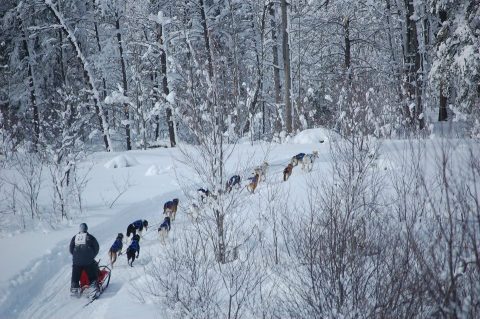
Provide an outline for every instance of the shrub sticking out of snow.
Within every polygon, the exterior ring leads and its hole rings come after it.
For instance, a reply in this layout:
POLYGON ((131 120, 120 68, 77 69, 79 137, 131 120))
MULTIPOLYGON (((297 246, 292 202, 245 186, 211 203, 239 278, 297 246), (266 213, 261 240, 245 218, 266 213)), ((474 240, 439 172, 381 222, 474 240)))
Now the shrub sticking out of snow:
POLYGON ((118 168, 131 167, 139 164, 137 160, 135 158, 128 155, 120 155, 105 163, 104 167, 109 169, 112 168, 118 168))

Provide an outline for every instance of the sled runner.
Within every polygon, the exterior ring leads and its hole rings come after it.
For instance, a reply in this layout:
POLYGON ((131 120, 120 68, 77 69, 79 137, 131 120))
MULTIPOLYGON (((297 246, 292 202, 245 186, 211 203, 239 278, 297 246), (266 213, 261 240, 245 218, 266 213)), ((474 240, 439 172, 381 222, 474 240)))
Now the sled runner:
MULTIPOLYGON (((106 266, 98 266, 98 276, 97 280, 98 286, 98 291, 96 294, 89 296, 90 300, 86 305, 90 304, 94 300, 98 298, 108 286, 109 284, 111 273, 111 269, 106 266)), ((80 294, 82 295, 84 291, 88 291, 90 283, 86 272, 82 271, 80 279, 80 294)))
MULTIPOLYGON (((98 280, 97 278, 100 293, 102 292, 108 287, 110 279, 110 275, 111 271, 109 267, 105 266, 99 266, 98 269, 98 280)), ((85 289, 89 287, 90 283, 87 275, 85 271, 82 271, 80 282, 81 291, 83 292, 85 289)))

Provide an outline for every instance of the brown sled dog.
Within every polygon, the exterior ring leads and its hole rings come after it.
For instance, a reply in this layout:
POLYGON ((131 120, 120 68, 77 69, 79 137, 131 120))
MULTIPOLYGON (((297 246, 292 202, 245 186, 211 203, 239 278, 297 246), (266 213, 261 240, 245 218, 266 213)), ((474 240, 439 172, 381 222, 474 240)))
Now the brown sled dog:
POLYGON ((291 175, 293 171, 293 166, 290 162, 285 169, 283 171, 283 180, 285 181, 289 180, 288 179, 291 175))
POLYGON ((249 178, 250 181, 248 185, 246 186, 248 191, 252 192, 250 193, 254 193, 254 192, 258 184, 259 178, 260 178, 259 174, 255 174, 255 176, 249 178))

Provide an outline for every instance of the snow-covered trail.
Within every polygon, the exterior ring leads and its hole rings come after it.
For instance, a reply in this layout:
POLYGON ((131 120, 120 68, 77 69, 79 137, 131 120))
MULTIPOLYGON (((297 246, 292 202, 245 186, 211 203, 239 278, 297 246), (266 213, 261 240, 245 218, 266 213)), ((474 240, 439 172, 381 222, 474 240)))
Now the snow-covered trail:
MULTIPOLYGON (((42 232, 29 232, 9 237, 2 238, 4 248, 0 250, 5 257, 4 264, 0 269, 6 270, 0 279, 1 292, 0 297, 0 319, 17 318, 73 318, 82 317, 86 310, 78 311, 85 304, 85 300, 70 299, 69 293, 71 270, 71 256, 68 250, 69 242, 77 230, 79 222, 87 222, 90 231, 99 241, 100 249, 97 259, 101 259, 101 264, 108 264, 107 252, 119 232, 125 233, 127 225, 140 218, 148 219, 151 227, 145 235, 149 239, 155 232, 155 225, 161 223, 164 202, 175 197, 182 199, 182 193, 175 179, 175 165, 173 160, 176 150, 165 149, 148 151, 132 151, 127 154, 138 162, 133 166, 114 169, 105 167, 111 160, 124 155, 120 153, 96 153, 82 165, 92 168, 89 185, 84 192, 86 214, 70 227, 63 226, 58 230, 46 230, 42 232), (108 208, 108 204, 118 195, 117 185, 121 187, 127 180, 130 185, 128 191, 117 201, 114 208, 108 208), (153 175, 146 173, 154 166, 160 169, 153 175)), ((135 271, 126 268, 126 257, 121 255, 112 274, 112 280, 102 299, 114 301, 116 292, 128 293, 127 289, 130 277, 135 271)), ((146 248, 136 264, 140 267, 148 255, 146 248)), ((118 299, 121 307, 123 302, 130 297, 118 299)), ((104 318, 107 316, 95 314, 95 318, 104 318)), ((141 247, 148 247, 148 239, 141 247)), ((46 189, 46 197, 51 196, 46 189)), ((97 303, 104 306, 106 302, 97 303)))
MULTIPOLYGON (((140 216, 149 220, 152 227, 144 234, 144 241, 141 241, 141 252, 140 257, 135 263, 136 268, 127 267, 125 255, 120 256, 113 270, 110 285, 102 297, 83 311, 79 311, 87 301, 83 299, 77 300, 69 297, 69 288, 71 272, 71 256, 68 251, 68 247, 71 237, 60 242, 52 248, 50 253, 33 262, 20 277, 23 277, 20 284, 9 291, 7 298, 0 310, 0 318, 72 318, 83 317, 91 309, 95 314, 92 318, 107 318, 109 304, 114 300, 113 295, 123 290, 128 290, 128 283, 139 267, 148 261, 142 259, 148 258, 148 247, 159 243, 155 236, 157 231, 155 227, 163 218, 161 208, 164 202, 174 197, 179 197, 179 190, 162 194, 154 198, 130 205, 122 210, 112 218, 96 226, 90 228, 89 232, 96 237, 100 245, 100 251, 97 257, 101 259, 101 264, 108 263, 107 252, 114 240, 115 235, 119 232, 124 232, 127 225, 140 216), (107 308, 106 315, 101 315, 98 311, 98 307, 107 308)), ((179 211, 178 220, 173 227, 177 231, 184 217, 179 211)))
MULTIPOLYGON (((133 268, 128 266, 125 254, 119 257, 112 272, 110 285, 100 298, 85 308, 86 298, 76 299, 69 296, 71 269, 71 256, 68 251, 68 246, 71 238, 75 233, 65 232, 65 238, 52 247, 48 253, 35 260, 22 271, 16 278, 17 285, 8 291, 0 308, 0 318, 87 318, 91 319, 100 318, 120 318, 132 311, 132 304, 127 302, 140 303, 134 297, 137 293, 131 284, 144 277, 143 266, 148 264, 158 249, 164 249, 175 241, 175 234, 180 234, 185 226, 190 222, 185 213, 186 209, 186 201, 179 186, 172 185, 173 175, 171 171, 161 185, 157 185, 159 195, 134 203, 130 203, 112 215, 106 217, 104 221, 94 226, 89 226, 89 232, 96 237, 100 245, 100 250, 97 258, 101 259, 100 264, 108 264, 107 252, 119 232, 125 233, 127 225, 136 219, 143 218, 149 220, 150 227, 144 234, 140 243, 141 249, 140 258, 135 261, 133 268), (158 239, 156 230, 163 217, 162 213, 163 203, 176 197, 180 199, 180 204, 176 219, 172 224, 172 231, 170 232, 167 245, 163 246, 158 239), (162 188, 167 190, 161 193, 162 188)), ((281 183, 284 164, 289 161, 289 157, 281 153, 272 158, 267 178, 269 184, 281 183)), ((142 304, 142 314, 151 313, 149 317, 154 318, 158 310, 152 305, 142 304)), ((297 169, 292 179, 303 179, 306 173, 297 169)), ((261 193, 266 184, 261 183, 255 194, 261 193)), ((246 192, 242 192, 242 197, 251 196, 246 192)))
MULTIPOLYGON (((0 318, 86 318, 120 318, 131 311, 132 305, 124 301, 129 300, 138 304, 139 300, 131 300, 136 293, 130 284, 145 275, 142 266, 148 264, 157 249, 163 249, 156 231, 163 218, 163 203, 174 198, 180 198, 180 204, 176 220, 173 224, 168 240, 173 243, 176 233, 182 232, 182 227, 190 222, 185 214, 186 204, 179 185, 173 182, 175 178, 173 170, 169 170, 154 182, 149 178, 141 177, 149 165, 159 161, 156 157, 150 154, 142 157, 137 154, 138 158, 143 159, 142 168, 129 168, 133 177, 141 179, 142 188, 148 188, 150 192, 140 194, 137 189, 138 198, 147 198, 138 202, 131 201, 122 208, 113 210, 101 209, 94 213, 96 218, 104 220, 96 225, 89 224, 89 232, 96 237, 100 245, 100 250, 97 258, 101 259, 100 264, 109 264, 107 253, 118 232, 125 233, 127 225, 140 218, 149 220, 150 227, 144 234, 140 244, 141 248, 140 258, 135 261, 133 268, 128 266, 125 254, 119 257, 112 272, 110 284, 108 288, 100 298, 84 309, 87 299, 76 299, 69 296, 71 269, 71 256, 68 250, 69 243, 76 230, 63 230, 54 235, 46 245, 40 245, 45 252, 27 264, 17 264, 19 272, 7 283, 8 288, 0 298, 0 318), (158 195, 148 198, 152 192, 158 195)), ((156 310, 152 307, 142 305, 142 313, 156 310)), ((99 176, 95 173, 103 181, 110 180, 109 176, 99 176)), ((94 182, 95 188, 100 190, 99 183, 94 182)), ((99 170, 101 174, 105 169, 100 164, 99 170)), ((113 174, 126 173, 121 171, 113 171, 113 174)), ((162 160, 158 166, 165 167, 162 160)))

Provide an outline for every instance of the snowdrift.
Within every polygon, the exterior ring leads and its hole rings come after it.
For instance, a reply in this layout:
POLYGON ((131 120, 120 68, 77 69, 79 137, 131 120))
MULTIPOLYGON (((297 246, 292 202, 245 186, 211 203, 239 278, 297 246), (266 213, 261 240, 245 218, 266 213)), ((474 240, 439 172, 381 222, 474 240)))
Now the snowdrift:
POLYGON ((288 143, 297 144, 308 144, 323 143, 327 141, 336 141, 340 139, 340 136, 336 132, 323 128, 317 128, 313 129, 309 129, 302 131, 292 138, 288 143))
POLYGON ((108 169, 115 168, 122 168, 135 166, 139 164, 137 160, 135 158, 128 155, 120 155, 105 163, 104 167, 108 169))

